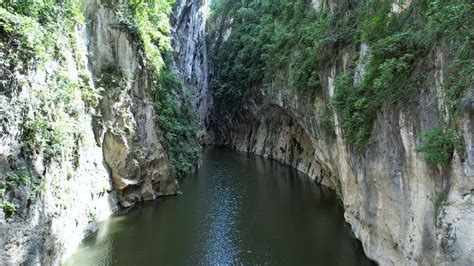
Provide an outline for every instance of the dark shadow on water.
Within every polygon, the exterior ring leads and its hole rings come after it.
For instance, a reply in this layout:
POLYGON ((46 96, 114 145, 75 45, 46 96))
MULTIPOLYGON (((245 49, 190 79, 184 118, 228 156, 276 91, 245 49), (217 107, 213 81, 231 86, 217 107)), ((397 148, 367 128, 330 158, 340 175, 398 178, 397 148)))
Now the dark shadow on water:
POLYGON ((280 265, 374 265, 364 254, 360 242, 354 238, 349 226, 344 222, 343 207, 337 200, 334 192, 318 185, 299 172, 277 162, 250 155, 230 151, 223 148, 215 148, 206 152, 201 169, 181 182, 183 194, 177 197, 167 197, 131 210, 124 214, 116 215, 102 224, 98 232, 86 240, 73 257, 68 261, 67 265, 93 265, 102 264, 125 265, 206 265, 237 264, 252 265, 257 264, 280 265))

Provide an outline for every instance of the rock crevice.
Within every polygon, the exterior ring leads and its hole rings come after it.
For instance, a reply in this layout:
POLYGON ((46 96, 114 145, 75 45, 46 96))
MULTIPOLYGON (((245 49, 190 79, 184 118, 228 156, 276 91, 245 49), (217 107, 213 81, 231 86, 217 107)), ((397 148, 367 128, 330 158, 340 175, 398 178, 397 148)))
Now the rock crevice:
MULTIPOLYGON (((286 83, 288 70, 280 70, 271 84, 271 90, 265 89, 257 90, 246 98, 236 112, 214 115, 213 126, 217 142, 227 145, 237 150, 254 153, 283 162, 305 173, 311 178, 335 189, 343 201, 346 221, 351 225, 356 237, 360 239, 367 255, 382 265, 413 264, 451 264, 468 265, 473 263, 471 256, 474 250, 470 229, 474 223, 472 158, 472 95, 464 95, 465 110, 461 121, 466 149, 467 159, 462 159, 456 152, 449 167, 443 169, 425 163, 424 154, 416 151, 420 144, 419 132, 430 129, 437 124, 442 105, 431 104, 434 99, 439 99, 439 83, 431 82, 415 96, 418 105, 385 103, 377 114, 370 145, 364 151, 358 151, 347 143, 338 125, 339 117, 335 111, 327 112, 324 107, 334 92, 334 80, 338 73, 347 68, 355 56, 367 49, 362 45, 359 49, 348 49, 339 56, 333 64, 319 74, 326 95, 314 97, 301 97, 300 93, 291 91, 286 83), (327 121, 332 121, 329 127, 327 121), (443 194, 446 200, 442 201, 443 194)), ((438 75, 443 67, 434 67, 428 75, 438 75)), ((434 65, 443 61, 435 60, 434 65)))
POLYGON ((206 41, 206 17, 209 7, 209 0, 178 0, 174 8, 174 13, 171 19, 171 30, 174 61, 174 72, 178 74, 186 85, 192 87, 193 97, 193 102, 196 109, 199 126, 198 138, 201 143, 206 143, 210 142, 207 132, 207 127, 209 123, 209 114, 212 104, 211 94, 209 90, 209 82, 208 55, 206 41))

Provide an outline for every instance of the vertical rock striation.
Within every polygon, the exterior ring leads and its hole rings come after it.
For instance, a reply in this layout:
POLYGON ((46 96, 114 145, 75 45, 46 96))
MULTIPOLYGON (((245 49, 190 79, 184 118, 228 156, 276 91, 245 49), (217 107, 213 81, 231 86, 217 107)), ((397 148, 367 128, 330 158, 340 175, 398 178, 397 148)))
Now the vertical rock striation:
POLYGON ((198 133, 198 138, 200 142, 208 142, 207 137, 208 116, 212 103, 212 99, 209 91, 208 76, 208 63, 205 32, 206 24, 206 17, 208 9, 209 0, 178 0, 175 5, 174 10, 174 14, 171 21, 172 31, 172 43, 174 54, 174 62, 175 72, 179 75, 186 85, 192 87, 194 104, 197 111, 198 120, 200 129, 198 133))
MULTIPOLYGON (((230 146, 237 150, 263 155, 294 167, 321 183, 335 189, 343 201, 346 221, 351 225, 356 237, 360 239, 367 255, 383 265, 427 265, 442 264, 473 265, 474 239, 471 230, 474 226, 473 120, 473 104, 472 85, 462 96, 462 114, 459 120, 466 150, 464 155, 455 152, 449 166, 444 168, 427 164, 423 153, 416 152, 421 143, 420 132, 431 130, 444 120, 448 119, 443 94, 443 82, 450 50, 441 44, 430 47, 423 59, 428 67, 415 66, 412 74, 434 77, 419 85, 420 89, 411 96, 412 103, 384 103, 378 112, 372 129, 373 135, 366 149, 358 151, 347 142, 339 125, 341 120, 338 113, 328 106, 334 95, 336 76, 355 65, 355 82, 359 82, 364 73, 366 55, 370 53, 370 47, 363 44, 353 44, 337 51, 332 61, 327 63, 317 74, 323 88, 309 95, 297 90, 289 83, 293 57, 298 51, 291 51, 286 64, 273 75, 265 88, 255 88, 245 95, 243 102, 236 110, 212 115, 212 126, 218 143, 230 146)), ((339 1, 313 1, 316 9, 332 9, 339 1)), ((216 36, 226 35, 229 29, 219 28, 216 36)), ((396 8, 392 12, 399 12, 403 5, 396 8)))
MULTIPOLYGON (((416 132, 431 128, 438 123, 439 106, 431 103, 439 98, 437 84, 432 82, 416 96, 419 106, 385 104, 377 116, 374 126, 373 144, 362 153, 356 151, 343 139, 341 131, 337 126, 338 115, 334 112, 334 133, 324 133, 321 121, 326 114, 317 107, 325 104, 322 98, 311 99, 299 98, 297 94, 289 92, 281 80, 274 80, 271 92, 258 91, 247 100, 236 114, 216 122, 216 139, 237 150, 263 155, 289 165, 305 173, 314 180, 335 189, 343 200, 346 220, 351 225, 356 237, 360 239, 368 256, 383 265, 412 264, 448 264, 469 265, 473 263, 474 242, 470 231, 474 224, 474 190, 472 126, 473 122, 472 95, 464 95, 464 113, 462 121, 467 158, 463 159, 456 153, 451 164, 446 170, 427 165, 422 154, 415 150, 421 144, 416 132), (441 206, 434 206, 441 193, 447 193, 447 201, 441 206)), ((335 73, 348 66, 346 58, 352 57, 359 52, 355 50, 345 52, 327 72, 321 73, 327 93, 333 91, 335 73)), ((286 75, 284 71, 279 73, 282 81, 286 75)), ((436 66, 430 75, 436 75, 436 66)))
POLYGON ((159 196, 174 194, 177 190, 177 182, 171 174, 157 123, 156 114, 153 104, 153 86, 152 79, 149 75, 143 56, 140 56, 140 50, 130 33, 125 32, 115 25, 119 25, 119 19, 114 11, 100 4, 100 1, 89 0, 85 1, 87 7, 86 13, 89 23, 89 51, 90 65, 96 85, 109 74, 114 78, 123 79, 123 86, 118 88, 111 87, 106 84, 104 97, 101 104, 101 117, 96 119, 96 133, 99 143, 103 148, 105 160, 111 171, 112 180, 122 206, 129 207, 141 200, 152 200, 159 196))
MULTIPOLYGON (((61 50, 59 56, 47 54, 29 65, 25 62, 24 71, 3 75, 4 71, 10 72, 11 66, 0 63, 1 76, 0 81, 0 172, 1 203, 4 207, 0 214, 0 264, 57 265, 74 251, 84 237, 95 230, 97 223, 107 218, 119 207, 129 207, 140 201, 152 200, 160 196, 175 194, 178 188, 176 179, 171 173, 155 111, 153 95, 153 80, 136 36, 120 27, 120 18, 115 10, 99 0, 83 0, 87 25, 77 24, 71 34, 58 27, 54 41, 61 50)), ((27 19, 0 8, 2 24, 7 17, 15 24, 27 19)), ((67 21, 56 21, 60 26, 67 21)))
MULTIPOLYGON (((4 211, 0 212, 0 260, 2 265, 17 265, 21 264, 34 265, 54 265, 59 263, 62 257, 71 254, 85 235, 95 230, 96 224, 110 215, 118 208, 117 196, 111 182, 108 168, 104 160, 103 149, 96 144, 91 114, 84 104, 78 91, 67 91, 72 98, 66 107, 57 94, 64 88, 55 86, 50 79, 62 71, 68 75, 65 81, 78 84, 82 73, 88 72, 84 67, 89 63, 86 54, 87 48, 86 29, 82 26, 78 25, 70 37, 77 47, 66 46, 62 49, 63 61, 48 60, 45 67, 31 67, 25 75, 17 75, 18 86, 10 87, 13 93, 7 94, 3 87, 0 92, 1 98, 6 100, 1 106, 9 110, 0 115, 2 126, 0 130, 0 180, 2 188, 6 189, 6 194, 2 197, 3 205, 8 200, 17 207, 14 216, 4 211), (40 138, 48 136, 43 131, 61 136, 63 143, 69 139, 69 135, 59 135, 61 129, 65 132, 70 126, 74 131, 74 143, 64 143, 62 147, 54 143, 47 143, 46 149, 62 149, 61 154, 54 159, 46 160, 46 151, 28 155, 24 150, 34 141, 45 141, 40 138), (35 139, 25 138, 26 132, 34 121, 35 139), (62 109, 55 109, 49 106, 43 110, 41 106, 52 99, 62 109), (74 117, 66 118, 60 113, 72 107, 74 117), (41 120, 37 113, 49 119, 55 119, 52 123, 41 120), (69 144, 73 145, 71 152, 68 148, 69 144)), ((62 41, 68 39, 59 32, 57 38, 62 41)))

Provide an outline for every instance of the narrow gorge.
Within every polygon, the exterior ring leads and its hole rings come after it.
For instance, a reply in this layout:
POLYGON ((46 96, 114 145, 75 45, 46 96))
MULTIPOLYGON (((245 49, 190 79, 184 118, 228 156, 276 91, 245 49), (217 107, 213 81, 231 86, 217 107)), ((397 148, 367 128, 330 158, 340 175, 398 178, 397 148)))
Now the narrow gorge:
MULTIPOLYGON (((252 197, 248 176, 259 175, 275 179, 275 189, 292 209, 296 201, 281 183, 287 177, 298 179, 297 174, 259 161, 253 157, 238 157, 219 151, 209 152, 209 147, 223 146, 239 152, 261 156, 291 167, 308 177, 311 183, 298 182, 305 199, 321 200, 327 192, 313 192, 330 188, 343 208, 344 218, 368 258, 381 265, 474 265, 474 54, 474 2, 463 0, 395 0, 373 1, 349 0, 242 1, 226 0, 137 0, 121 1, 99 0, 2 0, 0 4, 0 242, 0 265, 61 265, 74 255, 84 239, 93 234, 110 216, 143 208, 145 202, 156 201, 158 214, 161 205, 188 208, 194 202, 192 185, 205 196, 197 202, 234 210, 239 198, 252 197), (159 200, 172 195, 183 199, 181 205, 159 200), (218 182, 204 176, 229 175, 218 182), (245 188, 243 192, 234 191, 223 183, 245 188), (242 177, 238 182, 230 178, 233 174, 242 177), (224 201, 210 203, 214 196, 224 201)), ((179 264, 305 264, 295 261, 239 260, 232 256, 220 257, 184 261, 179 264)), ((160 231, 186 229, 164 223, 166 214, 159 214, 160 231)), ((265 195, 279 196, 255 185, 255 193, 265 193, 254 200, 266 201, 265 195)), ((351 263, 364 265, 368 260, 350 251, 351 263)), ((301 213, 313 213, 312 204, 302 200, 301 213)), ((314 226, 324 225, 324 218, 318 217, 314 226)), ((259 255, 249 249, 242 257, 259 255)), ((274 217, 283 228, 285 217, 274 217)), ((256 179, 261 187, 269 179, 256 179)), ((319 263, 336 263, 328 258, 319 263)), ((330 199, 330 209, 338 209, 330 199)), ((308 235, 319 233, 308 228, 308 235)), ((187 224, 178 218, 176 225, 187 224)), ((318 201, 315 206, 326 208, 318 201)))

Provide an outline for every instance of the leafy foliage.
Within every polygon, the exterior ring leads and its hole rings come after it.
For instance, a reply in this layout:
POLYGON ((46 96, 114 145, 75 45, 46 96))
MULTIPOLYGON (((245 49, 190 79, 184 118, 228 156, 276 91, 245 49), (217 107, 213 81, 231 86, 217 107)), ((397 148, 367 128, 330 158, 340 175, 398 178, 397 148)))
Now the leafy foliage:
POLYGON ((448 67, 447 74, 447 79, 444 85, 448 110, 454 118, 459 114, 459 103, 460 97, 465 90, 474 84, 474 21, 472 18, 474 15, 474 4, 459 0, 437 0, 430 2, 427 13, 427 16, 430 22, 430 29, 437 39, 441 40, 445 39, 451 47, 453 52, 454 58, 448 67))
POLYGON ((159 110, 158 117, 158 123, 163 131, 165 140, 168 145, 167 149, 170 161, 176 174, 182 176, 190 171, 199 159, 200 149, 194 140, 197 132, 197 124, 195 112, 192 108, 191 101, 191 95, 188 89, 178 80, 174 74, 168 71, 162 71, 159 82, 156 88, 155 99, 155 108, 159 110), (169 93, 175 91, 181 91, 181 98, 177 98, 171 93, 169 93))
POLYGON ((7 186, 12 187, 19 185, 27 186, 27 187, 31 186, 32 182, 32 178, 26 170, 19 170, 21 171, 16 171, 8 172, 6 175, 6 180, 7 186))
POLYGON ((19 170, 12 171, 5 173, 5 184, 5 188, 1 189, 0 193, 0 197, 2 200, 2 207, 5 214, 11 216, 17 211, 18 205, 14 203, 15 201, 15 193, 9 193, 20 188, 26 189, 28 193, 28 205, 38 195, 39 189, 39 184, 37 181, 30 173, 27 169, 17 169, 19 170))
POLYGON ((460 143, 460 137, 454 129, 449 129, 445 130, 441 127, 437 127, 431 131, 421 133, 422 143, 418 148, 417 151, 426 153, 425 159, 427 163, 432 164, 444 166, 448 165, 452 157, 454 150, 459 147, 460 143))
POLYGON ((27 88, 34 101, 28 100, 28 103, 18 103, 22 118, 21 125, 22 149, 27 155, 32 156, 42 155, 46 163, 65 155, 77 156, 77 145, 81 143, 82 135, 77 124, 77 119, 81 109, 81 105, 76 99, 89 90, 80 83, 71 81, 65 69, 60 66, 51 67, 51 62, 65 63, 65 59, 62 53, 63 49, 74 50, 74 44, 69 34, 74 30, 74 25, 83 19, 81 1, 72 0, 59 2, 50 0, 51 1, 2 1, 0 9, 0 34, 2 41, 0 45, 0 54, 5 56, 0 59, 0 72, 5 75, 0 78, 1 91, 7 95, 18 93, 22 90, 27 88), (26 74, 29 69, 45 74, 45 84, 29 83, 16 73, 26 74))
MULTIPOLYGON (((160 126, 163 130, 168 153, 174 169, 179 173, 183 173, 196 163, 198 150, 193 140, 196 130, 196 123, 188 89, 177 82, 168 82, 176 79, 169 68, 171 55, 171 48, 169 18, 175 0, 141 0, 119 1, 102 0, 101 3, 114 11, 119 19, 119 23, 112 26, 129 33, 140 49, 147 68, 151 72, 160 126)), ((25 73, 30 69, 44 69, 47 61, 65 62, 63 49, 72 50, 76 53, 77 45, 72 37, 76 23, 84 23, 84 7, 81 0, 25 0, 19 1, 5 0, 0 2, 0 56, 0 68, 2 76, 0 85, 4 91, 13 90, 21 81, 15 79, 16 72, 25 73)), ((120 93, 119 89, 124 87, 122 74, 108 68, 109 73, 103 76, 98 87, 91 86, 90 76, 84 71, 79 71, 79 82, 72 82, 65 73, 58 69, 47 69, 49 79, 47 86, 37 86, 33 89, 36 98, 41 99, 29 110, 24 110, 25 118, 21 125, 22 129, 23 151, 32 156, 43 156, 46 162, 74 153, 81 142, 82 136, 76 123, 80 108, 75 99, 81 99, 92 114, 100 115, 97 110, 103 94, 120 93)), ((87 69, 75 53, 76 63, 79 69, 87 69)))
MULTIPOLYGON (((286 88, 305 97, 322 91, 320 76, 321 71, 327 71, 328 62, 334 62, 343 49, 368 45, 368 55, 352 62, 353 66, 340 73, 335 82, 335 95, 330 102, 339 115, 340 126, 347 141, 360 151, 368 146, 377 113, 385 103, 398 104, 411 104, 415 94, 429 82, 420 72, 429 70, 428 54, 436 45, 446 45, 452 53, 444 84, 445 97, 450 121, 443 130, 448 139, 429 152, 440 152, 439 158, 434 161, 444 161, 452 153, 453 145, 456 119, 459 113, 459 100, 468 87, 472 86, 474 77, 474 19, 474 4, 460 0, 415 0, 398 13, 392 11, 392 1, 354 1, 348 0, 340 1, 336 7, 315 9, 311 5, 311 1, 300 0, 296 1, 213 1, 214 12, 210 17, 211 30, 209 37, 215 45, 215 52, 212 56, 214 76, 211 84, 217 109, 236 110, 242 100, 256 88, 271 88, 276 76, 282 73, 289 73, 286 88), (362 79, 355 69, 355 63, 364 66, 362 79)), ((425 134, 424 143, 428 142, 429 134, 425 134)))
POLYGON ((360 26, 361 40, 368 44, 370 48, 370 53, 363 78, 358 84, 354 80, 354 69, 349 70, 338 77, 335 86, 335 95, 332 101, 341 118, 341 127, 347 140, 357 148, 362 149, 366 146, 372 132, 373 122, 375 121, 377 112, 385 102, 400 103, 409 101, 409 97, 414 94, 418 82, 417 77, 412 75, 416 59, 427 53, 430 41, 429 36, 424 27, 424 19, 417 4, 412 4, 410 8, 398 15, 391 14, 389 1, 370 1, 363 9, 364 19, 360 26))
POLYGON ((2 205, 3 212, 10 216, 14 214, 17 210, 17 206, 13 203, 8 201, 4 201, 2 205))
POLYGON ((210 38, 217 41, 216 51, 212 56, 215 75, 211 84, 214 94, 215 103, 218 108, 231 109, 239 105, 240 101, 252 88, 270 86, 273 76, 281 69, 289 69, 289 87, 296 91, 312 94, 322 89, 318 71, 337 55, 338 49, 352 43, 358 34, 353 25, 358 21, 357 10, 353 9, 353 2, 345 1, 330 14, 312 9, 310 0, 299 0, 294 3, 282 0, 277 1, 252 1, 248 2, 234 1, 228 1, 224 3, 214 2, 215 11, 211 19, 217 19, 215 14, 222 14, 222 21, 233 21, 211 29, 210 38), (228 40, 223 41, 222 30, 228 28, 232 30, 228 40))
POLYGON ((75 83, 70 81, 67 77, 56 71, 54 78, 48 84, 49 87, 40 86, 35 88, 35 97, 40 101, 34 104, 33 108, 25 118, 21 124, 23 145, 22 147, 25 152, 33 156, 38 155, 43 155, 45 162, 48 163, 63 156, 70 155, 77 156, 77 145, 82 144, 83 134, 78 123, 78 116, 81 108, 78 104, 76 96, 80 95, 79 86, 75 83))
POLYGON ((171 47, 169 17, 175 0, 134 0, 125 5, 115 6, 120 22, 119 28, 128 32, 135 36, 146 58, 147 65, 152 73, 154 89, 154 105, 157 112, 158 125, 162 129, 169 160, 174 171, 177 175, 181 176, 188 172, 196 165, 199 158, 200 149, 196 140, 197 124, 195 112, 192 106, 192 101, 190 89, 183 85, 171 70, 171 47))

